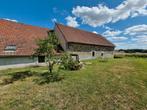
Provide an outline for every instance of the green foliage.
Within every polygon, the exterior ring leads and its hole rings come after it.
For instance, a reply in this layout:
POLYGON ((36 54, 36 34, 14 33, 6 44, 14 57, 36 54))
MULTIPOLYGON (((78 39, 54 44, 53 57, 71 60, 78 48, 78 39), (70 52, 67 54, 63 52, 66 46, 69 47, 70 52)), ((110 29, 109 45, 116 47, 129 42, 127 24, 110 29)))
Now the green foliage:
POLYGON ((143 53, 122 53, 124 54, 119 53, 121 54, 116 54, 115 53, 114 58, 119 58, 130 57, 143 58, 147 58, 147 54, 143 53))
POLYGON ((147 58, 147 54, 135 54, 131 53, 133 54, 127 54, 124 56, 129 57, 135 57, 138 58, 136 57, 141 58, 147 58))
POLYGON ((65 69, 66 70, 80 70, 78 69, 82 68, 82 64, 79 63, 81 62, 74 60, 73 59, 69 54, 66 53, 62 55, 64 56, 61 57, 61 68, 65 69))
POLYGON ((121 50, 117 50, 121 52, 122 51, 126 53, 137 53, 135 52, 143 53, 147 53, 147 49, 119 49, 121 50))
POLYGON ((57 47, 59 43, 57 38, 54 32, 50 32, 48 38, 41 40, 39 40, 37 44, 38 46, 37 50, 36 48, 36 53, 34 54, 41 55, 45 55, 47 59, 46 61, 48 62, 48 69, 50 73, 52 73, 53 67, 56 62, 55 62, 54 58, 55 52, 57 49, 57 47))
POLYGON ((46 39, 42 39, 37 42, 38 48, 36 50, 35 54, 40 55, 44 55, 49 59, 51 59, 53 57, 54 53, 54 52, 57 48, 57 46, 59 43, 59 42, 54 32, 50 32, 52 33, 49 33, 49 35, 46 39))

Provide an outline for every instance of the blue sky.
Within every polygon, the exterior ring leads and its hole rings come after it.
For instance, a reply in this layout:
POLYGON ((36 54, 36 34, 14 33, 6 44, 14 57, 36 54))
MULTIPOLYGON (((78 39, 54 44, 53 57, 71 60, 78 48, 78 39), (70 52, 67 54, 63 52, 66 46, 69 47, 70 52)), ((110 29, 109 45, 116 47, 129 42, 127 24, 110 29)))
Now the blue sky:
POLYGON ((52 21, 55 21, 71 26, 85 30, 97 33, 104 35, 107 39, 111 40, 117 47, 117 49, 124 48, 140 48, 147 49, 147 0, 134 0, 69 0, 16 0, 0 0, 0 18, 2 19, 13 20, 15 21, 33 25, 38 26, 52 28, 54 27, 54 22, 52 21))

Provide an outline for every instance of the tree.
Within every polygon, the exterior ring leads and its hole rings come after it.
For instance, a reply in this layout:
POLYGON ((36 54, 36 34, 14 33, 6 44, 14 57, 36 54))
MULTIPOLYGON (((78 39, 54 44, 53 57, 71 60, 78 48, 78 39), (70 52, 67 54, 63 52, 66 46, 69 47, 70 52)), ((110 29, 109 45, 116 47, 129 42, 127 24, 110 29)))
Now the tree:
POLYGON ((57 51, 57 47, 59 43, 59 42, 54 32, 49 32, 49 35, 46 39, 42 39, 37 42, 38 48, 36 50, 35 54, 40 55, 45 55, 45 56, 47 60, 46 61, 48 65, 48 69, 51 74, 53 69, 53 68, 55 64, 56 63, 54 58, 55 54, 56 49, 57 51))

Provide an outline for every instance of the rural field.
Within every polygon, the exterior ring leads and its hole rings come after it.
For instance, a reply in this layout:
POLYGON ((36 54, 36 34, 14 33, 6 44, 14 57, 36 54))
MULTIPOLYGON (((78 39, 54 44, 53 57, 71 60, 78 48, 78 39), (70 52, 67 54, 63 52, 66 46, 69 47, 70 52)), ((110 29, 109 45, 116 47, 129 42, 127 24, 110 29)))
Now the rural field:
POLYGON ((80 70, 76 71, 58 70, 55 68, 54 72, 57 73, 57 71, 63 80, 49 83, 43 83, 41 84, 37 82, 40 80, 44 80, 40 74, 47 71, 47 67, 33 67, 18 69, 12 69, 0 71, 0 110, 147 110, 147 58, 119 58, 117 59, 109 59, 108 61, 94 60, 84 61, 84 67, 80 70), (12 78, 18 71, 20 75, 21 74, 25 75, 25 77, 17 77, 12 83, 7 83, 6 79, 12 78), (26 75, 26 73, 30 73, 26 75))

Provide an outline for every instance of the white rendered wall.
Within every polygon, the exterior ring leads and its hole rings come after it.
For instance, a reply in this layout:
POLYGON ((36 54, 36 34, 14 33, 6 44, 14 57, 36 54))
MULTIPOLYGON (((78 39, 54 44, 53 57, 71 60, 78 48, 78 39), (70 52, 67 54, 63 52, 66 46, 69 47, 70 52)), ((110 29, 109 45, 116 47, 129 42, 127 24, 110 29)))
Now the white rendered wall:
POLYGON ((2 69, 13 68, 22 67, 34 65, 38 64, 38 57, 30 58, 32 57, 0 57, 0 71, 2 69))

